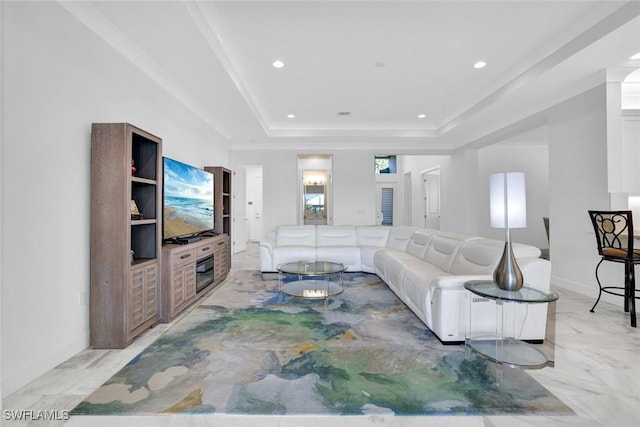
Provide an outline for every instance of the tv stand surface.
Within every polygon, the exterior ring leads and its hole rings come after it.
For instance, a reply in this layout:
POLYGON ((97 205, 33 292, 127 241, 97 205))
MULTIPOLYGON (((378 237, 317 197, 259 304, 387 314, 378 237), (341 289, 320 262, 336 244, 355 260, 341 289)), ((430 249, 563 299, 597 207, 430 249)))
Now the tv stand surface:
POLYGON ((168 322, 175 318, 179 313, 196 301, 210 289, 219 284, 225 279, 230 269, 230 247, 229 236, 223 234, 212 237, 199 237, 198 241, 182 244, 177 243, 165 244, 162 249, 162 278, 163 284, 162 289, 161 322, 168 322), (212 255, 214 259, 214 275, 213 282, 199 292, 196 291, 196 281, 197 277, 196 266, 199 261, 212 255))
POLYGON ((202 236, 190 236, 188 237, 179 237, 168 239, 164 241, 164 244, 184 245, 198 242, 202 240, 202 236))

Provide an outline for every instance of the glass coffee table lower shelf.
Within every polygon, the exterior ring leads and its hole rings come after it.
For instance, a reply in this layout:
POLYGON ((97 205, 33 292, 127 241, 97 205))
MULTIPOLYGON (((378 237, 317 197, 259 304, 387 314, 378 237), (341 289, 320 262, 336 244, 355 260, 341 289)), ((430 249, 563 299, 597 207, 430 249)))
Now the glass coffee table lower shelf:
POLYGON ((328 297, 340 294, 343 290, 342 286, 335 282, 330 282, 324 279, 318 280, 298 280, 291 282, 282 284, 280 287, 280 291, 288 295, 310 299, 324 299, 328 297))
POLYGON ((344 264, 326 261, 297 261, 278 265, 279 291, 291 296, 309 299, 326 299, 339 294, 343 292, 343 278, 342 274, 346 269, 344 264))

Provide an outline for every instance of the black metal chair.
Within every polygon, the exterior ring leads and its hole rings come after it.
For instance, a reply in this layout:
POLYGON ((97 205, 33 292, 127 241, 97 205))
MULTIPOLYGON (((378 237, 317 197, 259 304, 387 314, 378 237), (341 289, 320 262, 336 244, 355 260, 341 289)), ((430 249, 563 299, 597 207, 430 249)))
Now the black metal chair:
POLYGON ((640 263, 640 249, 634 249, 633 226, 632 212, 628 210, 620 211, 602 211, 588 210, 593 225, 597 240, 598 252, 602 258, 596 267, 595 274, 599 289, 599 296, 590 311, 593 312, 601 297, 603 292, 624 297, 624 311, 630 313, 631 327, 636 327, 635 298, 637 300, 635 284, 635 265, 640 263), (603 261, 623 263, 625 267, 624 287, 618 286, 602 286, 598 274, 598 270, 603 261))

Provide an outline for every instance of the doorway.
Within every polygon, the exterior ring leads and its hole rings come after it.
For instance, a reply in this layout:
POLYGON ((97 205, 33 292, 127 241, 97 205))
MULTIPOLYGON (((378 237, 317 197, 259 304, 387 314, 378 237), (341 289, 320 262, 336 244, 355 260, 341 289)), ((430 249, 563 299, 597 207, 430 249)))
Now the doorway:
POLYGON ((298 168, 300 179, 300 184, 299 191, 301 203, 299 205, 299 224, 312 225, 321 225, 332 224, 331 187, 331 170, 332 158, 328 155, 298 155, 298 168))
POLYGON ((235 188, 242 189, 234 194, 233 242, 234 253, 245 251, 247 242, 257 242, 263 238, 263 167, 260 165, 238 165, 234 174, 234 184, 235 188))
POLYGON ((424 204, 424 224, 425 228, 439 230, 440 226, 441 206, 440 208, 441 192, 441 168, 440 166, 427 170, 422 173, 424 204))

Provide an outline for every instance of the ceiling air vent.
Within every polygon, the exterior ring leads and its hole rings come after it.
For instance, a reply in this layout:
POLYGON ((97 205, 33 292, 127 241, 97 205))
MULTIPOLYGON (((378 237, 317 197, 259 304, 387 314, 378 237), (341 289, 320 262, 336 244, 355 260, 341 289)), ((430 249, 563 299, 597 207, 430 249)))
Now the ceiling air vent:
POLYGON ((348 116, 352 113, 351 112, 343 111, 342 112, 338 112, 338 116, 348 116))

